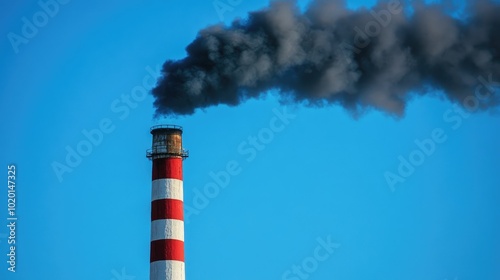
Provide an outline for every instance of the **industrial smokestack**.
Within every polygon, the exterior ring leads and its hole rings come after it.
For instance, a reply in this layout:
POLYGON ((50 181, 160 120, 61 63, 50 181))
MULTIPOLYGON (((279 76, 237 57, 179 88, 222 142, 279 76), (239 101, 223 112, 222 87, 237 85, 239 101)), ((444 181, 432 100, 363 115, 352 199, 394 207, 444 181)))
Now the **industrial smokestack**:
POLYGON ((183 181, 182 162, 188 155, 182 145, 182 128, 178 126, 169 125, 153 126, 150 131, 153 137, 152 148, 147 151, 147 157, 152 160, 152 188, 151 221, 150 266, 150 280, 185 280, 184 248, 184 230, 183 207, 183 181))
MULTIPOLYGON (((270 90, 276 90, 283 101, 318 106, 334 104, 342 106, 354 114, 373 108, 399 116, 403 115, 407 101, 415 95, 439 91, 449 100, 462 103, 464 99, 472 94, 480 76, 490 76, 500 73, 500 4, 492 0, 470 0, 465 2, 467 13, 457 16, 460 12, 445 4, 425 4, 421 1, 403 1, 393 0, 379 3, 371 9, 348 10, 343 0, 314 0, 304 12, 292 1, 273 1, 268 8, 250 13, 247 19, 236 19, 230 26, 214 25, 199 31, 197 38, 187 47, 187 56, 180 60, 168 60, 163 66, 163 75, 153 92, 155 99, 156 115, 192 115, 196 109, 224 104, 234 106, 248 99, 260 97, 270 90), (412 7, 404 6, 414 2, 412 7)), ((490 98, 481 100, 480 109, 486 109, 498 103, 498 94, 490 98)))

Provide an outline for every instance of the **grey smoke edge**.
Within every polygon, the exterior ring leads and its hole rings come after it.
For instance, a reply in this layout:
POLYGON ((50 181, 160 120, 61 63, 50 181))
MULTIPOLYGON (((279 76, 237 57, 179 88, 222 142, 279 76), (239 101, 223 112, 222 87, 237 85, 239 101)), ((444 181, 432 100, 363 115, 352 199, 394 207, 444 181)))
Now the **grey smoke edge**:
MULTIPOLYGON (((186 48, 187 56, 181 60, 169 60, 163 65, 162 76, 152 92, 155 98, 156 116, 191 115, 198 109, 224 104, 234 106, 252 98, 258 98, 275 89, 284 101, 316 106, 335 104, 340 105, 357 115, 369 108, 375 108, 397 116, 403 116, 406 104, 412 96, 440 91, 450 100, 457 102, 472 94, 479 75, 500 75, 500 3, 490 0, 467 1, 467 15, 459 19, 450 16, 449 6, 443 4, 425 5, 414 5, 412 14, 402 10, 404 1, 379 2, 374 8, 353 11, 347 9, 343 1, 335 0, 317 0, 312 2, 303 13, 293 1, 272 1, 269 7, 249 14, 247 19, 236 20, 230 26, 216 25, 201 30, 195 40, 186 48)), ((486 109, 498 103, 498 94, 495 98, 482 101, 481 108, 486 109)))

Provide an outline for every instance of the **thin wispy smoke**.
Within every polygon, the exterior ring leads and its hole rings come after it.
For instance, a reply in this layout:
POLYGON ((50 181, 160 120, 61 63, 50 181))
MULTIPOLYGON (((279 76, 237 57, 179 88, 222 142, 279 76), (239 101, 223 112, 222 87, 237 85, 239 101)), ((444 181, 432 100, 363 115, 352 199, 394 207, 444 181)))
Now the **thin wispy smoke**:
MULTIPOLYGON (((317 106, 336 104, 344 107, 354 114, 360 114, 368 108, 374 108, 396 115, 403 115, 407 102, 413 95, 438 93, 457 103, 473 93, 479 75, 500 75, 500 4, 492 0, 468 1, 463 13, 458 16, 449 4, 426 5, 415 0, 412 7, 403 6, 406 1, 380 2, 370 9, 348 10, 343 0, 315 0, 303 11, 292 1, 281 1, 271 2, 270 6, 262 10, 250 13, 247 18, 235 20, 230 26, 214 25, 201 30, 193 42, 186 47, 187 56, 180 60, 169 60, 165 62, 161 79, 153 90, 157 116, 186 115, 192 114, 198 109, 224 104, 234 106, 253 98, 258 98, 273 90, 279 93, 282 101, 317 106)), ((497 104, 498 98, 482 100, 481 108, 488 108, 497 104)))

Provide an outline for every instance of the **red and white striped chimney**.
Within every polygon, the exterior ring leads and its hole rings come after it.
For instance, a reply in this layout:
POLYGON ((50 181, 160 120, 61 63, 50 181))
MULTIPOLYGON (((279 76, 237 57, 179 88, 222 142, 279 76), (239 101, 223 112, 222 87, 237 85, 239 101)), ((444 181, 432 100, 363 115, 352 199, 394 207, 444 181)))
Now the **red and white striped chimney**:
POLYGON ((169 125, 153 126, 151 132, 153 139, 152 149, 148 150, 147 155, 152 161, 152 188, 151 221, 150 274, 150 280, 185 280, 184 245, 183 197, 183 181, 182 162, 188 155, 182 146, 182 128, 178 126, 169 125))

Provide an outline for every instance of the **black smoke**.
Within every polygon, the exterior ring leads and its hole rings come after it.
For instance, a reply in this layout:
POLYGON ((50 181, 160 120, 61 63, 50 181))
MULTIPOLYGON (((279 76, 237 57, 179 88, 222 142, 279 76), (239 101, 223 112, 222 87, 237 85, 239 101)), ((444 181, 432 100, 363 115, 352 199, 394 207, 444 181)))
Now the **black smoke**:
MULTIPOLYGON (((338 104, 355 114, 361 113, 368 108, 375 108, 399 116, 404 113, 406 103, 412 96, 439 92, 448 99, 460 103, 477 88, 479 76, 490 77, 500 75, 500 3, 490 0, 466 1, 466 7, 460 11, 454 9, 448 2, 429 5, 417 0, 410 6, 396 0, 381 2, 369 9, 348 10, 343 0, 314 0, 304 12, 292 1, 274 1, 268 8, 250 13, 246 19, 235 20, 230 26, 214 25, 201 30, 195 40, 186 47, 187 56, 180 60, 167 60, 163 66, 162 76, 152 92, 155 98, 156 115, 192 115, 196 109, 224 104, 235 106, 248 99, 261 97, 271 90, 278 92, 283 102, 292 102, 315 106, 338 104)), ((482 99, 481 108, 485 109, 497 104, 498 94, 494 98, 482 99)))

